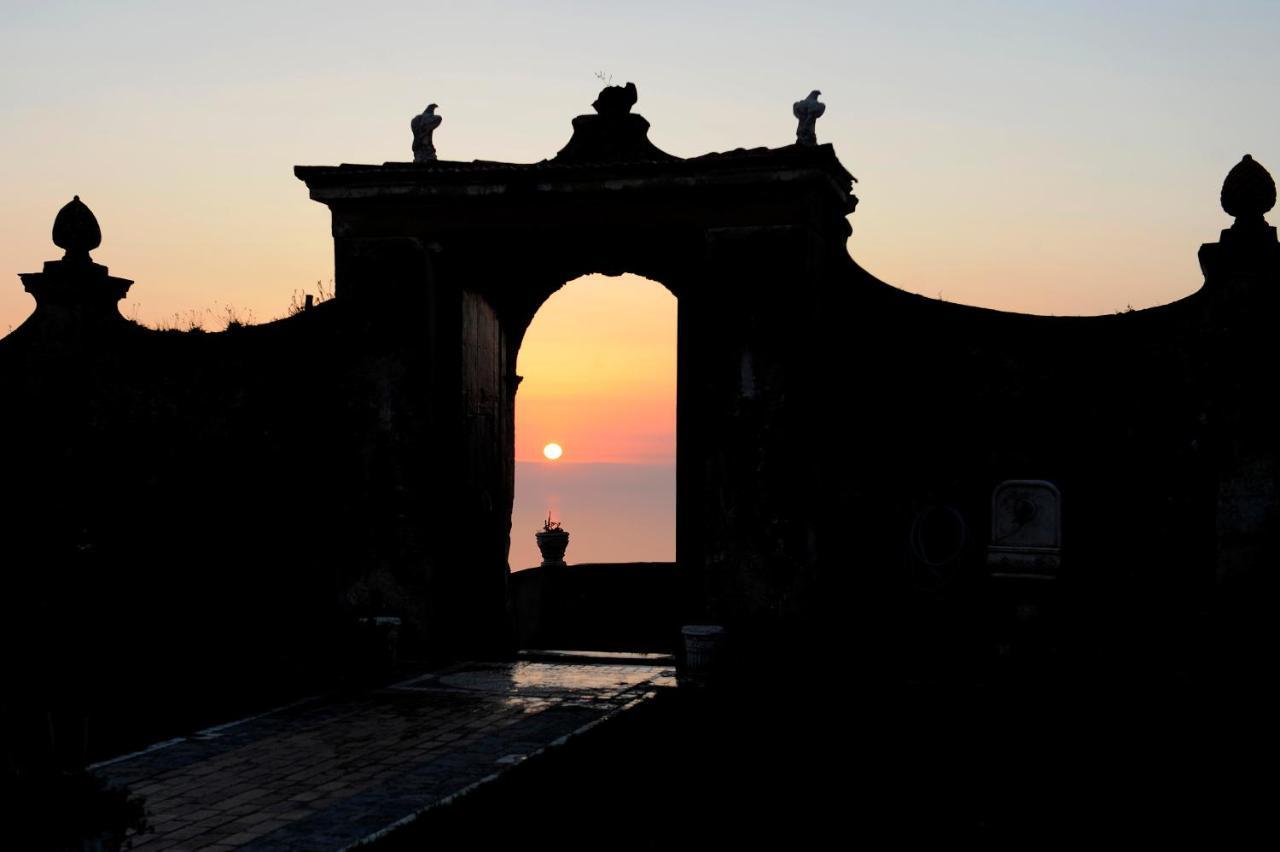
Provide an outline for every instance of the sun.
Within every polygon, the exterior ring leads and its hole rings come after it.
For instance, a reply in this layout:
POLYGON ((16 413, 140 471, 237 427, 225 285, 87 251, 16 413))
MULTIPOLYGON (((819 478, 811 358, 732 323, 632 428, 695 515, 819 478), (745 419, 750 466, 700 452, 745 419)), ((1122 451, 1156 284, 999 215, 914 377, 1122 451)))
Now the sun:
POLYGON ((543 455, 549 460, 557 460, 563 455, 563 449, 558 443, 549 443, 543 447, 543 455))

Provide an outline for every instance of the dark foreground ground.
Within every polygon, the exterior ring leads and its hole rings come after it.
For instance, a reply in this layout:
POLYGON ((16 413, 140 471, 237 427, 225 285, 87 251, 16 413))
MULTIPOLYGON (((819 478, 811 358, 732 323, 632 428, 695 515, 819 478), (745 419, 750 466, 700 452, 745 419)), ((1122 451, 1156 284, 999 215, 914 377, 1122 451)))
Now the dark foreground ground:
MULTIPOLYGON (((1266 672, 1219 681, 1119 678, 1028 683, 877 683, 834 661, 802 669, 779 662, 735 671, 732 680, 700 686, 677 681, 670 659, 662 656, 533 652, 516 661, 467 663, 397 674, 384 685, 320 695, 254 716, 204 729, 96 765, 96 773, 144 798, 149 829, 131 838, 139 849, 419 850, 457 842, 545 843, 559 848, 693 846, 770 842, 797 848, 861 841, 885 845, 964 841, 1035 848, 1070 843, 1178 841, 1193 848, 1250 845, 1275 833, 1276 712, 1266 672)), ((6 825, 29 828, 42 843, 56 817, 9 816, 6 825)))
POLYGON ((582 660, 554 656, 541 660, 460 663, 415 674, 380 687, 308 698, 258 715, 207 728, 95 765, 96 772, 144 799, 149 828, 130 837, 135 848, 152 850, 255 850, 259 852, 323 852, 368 843, 421 812, 494 780, 524 762, 655 698, 658 692, 675 689, 674 670, 662 660, 610 657, 582 660))
POLYGON ((673 690, 537 759, 530 760, 470 795, 433 810, 377 844, 377 850, 419 850, 449 839, 523 843, 543 841, 570 849, 597 845, 683 848, 690 844, 761 841, 823 846, 836 842, 999 841, 1036 849, 1055 842, 1079 843, 1176 841, 1214 846, 1274 836, 1276 721, 1260 691, 1118 685, 1091 690, 916 686, 870 689, 831 671, 825 679, 783 690, 763 671, 755 686, 719 691, 673 690))

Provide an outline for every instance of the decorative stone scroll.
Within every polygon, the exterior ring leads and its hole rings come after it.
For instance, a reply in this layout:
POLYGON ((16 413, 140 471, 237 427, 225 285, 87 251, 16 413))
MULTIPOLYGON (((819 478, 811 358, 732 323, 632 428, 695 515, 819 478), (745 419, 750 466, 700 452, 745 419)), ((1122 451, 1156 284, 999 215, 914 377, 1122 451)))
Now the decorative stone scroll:
POLYGON ((606 86, 592 104, 595 114, 581 115, 573 119, 573 136, 554 158, 559 163, 580 163, 663 162, 678 159, 654 146, 648 138, 649 123, 641 115, 630 113, 639 98, 635 83, 628 82, 625 86, 606 86))
POLYGON ((1050 482, 1038 480, 1011 480, 1000 483, 994 490, 992 500, 991 539, 988 548, 988 565, 994 576, 1005 576, 1051 578, 1057 575, 1061 562, 1061 499, 1059 489, 1050 482))

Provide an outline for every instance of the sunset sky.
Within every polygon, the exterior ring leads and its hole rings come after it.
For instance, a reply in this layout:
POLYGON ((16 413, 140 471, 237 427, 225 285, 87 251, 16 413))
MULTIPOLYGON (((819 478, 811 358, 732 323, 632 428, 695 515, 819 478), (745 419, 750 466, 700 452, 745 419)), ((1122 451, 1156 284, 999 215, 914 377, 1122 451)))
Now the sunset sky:
MULTIPOLYGON (((655 145, 681 156, 794 141, 791 103, 818 87, 828 107, 816 130, 860 181, 849 252, 872 273, 902 288, 953 301, 1027 312, 1086 315, 1165 303, 1194 291, 1200 283, 1195 250, 1230 222, 1216 202, 1222 178, 1244 153, 1280 169, 1280 114, 1273 97, 1280 71, 1280 4, 1273 2, 665 2, 294 2, 75 2, 4 2, 0 49, 0 177, 0 267, 11 276, 0 290, 0 333, 21 323, 33 305, 16 276, 58 255, 48 235, 54 212, 76 193, 97 213, 105 238, 94 258, 137 282, 121 310, 150 324, 196 313, 218 328, 228 311, 261 322, 284 314, 293 295, 333 276, 328 214, 292 175, 292 165, 410 159, 409 118, 434 101, 445 121, 434 137, 441 159, 532 161, 555 155, 601 86, 595 72, 634 83, 655 145)), ((520 460, 533 464, 545 431, 564 440, 563 470, 574 464, 669 465, 673 449, 674 300, 654 284, 586 279, 563 290, 537 319, 522 361, 520 460), (627 319, 607 332, 601 317, 627 319)))
POLYGON ((577 279, 552 296, 535 317, 519 353, 517 369, 524 378, 517 395, 516 450, 516 491, 510 564, 515 569, 536 565, 540 559, 533 535, 549 511, 571 534, 570 562, 667 561, 674 559, 677 300, 662 285, 642 277, 592 275, 577 279), (547 461, 542 449, 551 442, 561 445, 565 453, 555 461, 547 461))

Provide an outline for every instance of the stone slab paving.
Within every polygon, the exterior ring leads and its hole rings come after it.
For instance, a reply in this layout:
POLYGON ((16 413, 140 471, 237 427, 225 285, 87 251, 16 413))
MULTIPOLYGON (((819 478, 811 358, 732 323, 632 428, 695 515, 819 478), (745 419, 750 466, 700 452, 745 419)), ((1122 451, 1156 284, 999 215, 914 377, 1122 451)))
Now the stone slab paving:
POLYGON ((636 665, 613 661, 589 663, 522 661, 457 665, 349 700, 310 699, 255 717, 211 729, 96 765, 96 771, 144 796, 153 832, 134 838, 135 850, 340 850, 370 839, 426 809, 496 775, 526 758, 653 696, 659 688, 675 685, 675 669, 664 665, 636 665))

